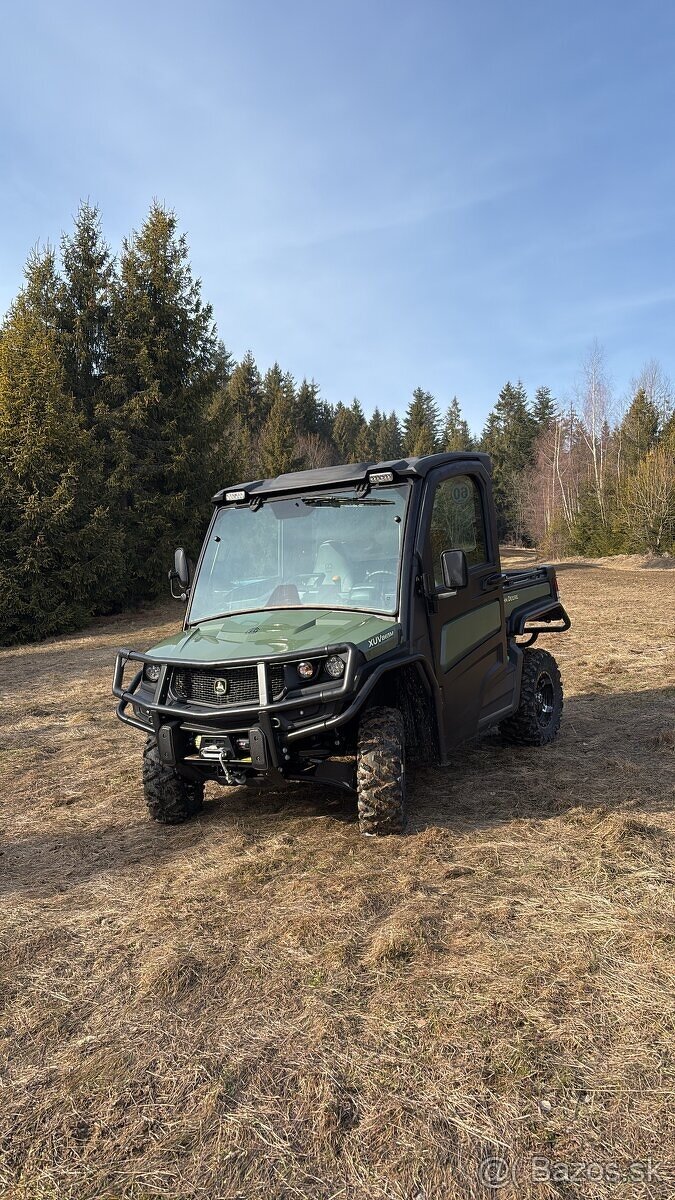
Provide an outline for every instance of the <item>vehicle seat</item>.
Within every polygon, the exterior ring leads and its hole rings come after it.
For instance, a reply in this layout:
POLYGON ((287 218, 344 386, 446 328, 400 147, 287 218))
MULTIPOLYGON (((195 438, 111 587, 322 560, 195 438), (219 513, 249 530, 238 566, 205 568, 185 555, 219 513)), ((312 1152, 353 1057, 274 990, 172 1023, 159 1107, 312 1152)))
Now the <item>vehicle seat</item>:
POLYGON ((345 592, 350 590, 353 585, 353 570, 341 548, 341 544, 335 541, 327 540, 319 545, 313 573, 325 575, 325 583, 331 583, 337 576, 340 580, 340 591, 345 592))

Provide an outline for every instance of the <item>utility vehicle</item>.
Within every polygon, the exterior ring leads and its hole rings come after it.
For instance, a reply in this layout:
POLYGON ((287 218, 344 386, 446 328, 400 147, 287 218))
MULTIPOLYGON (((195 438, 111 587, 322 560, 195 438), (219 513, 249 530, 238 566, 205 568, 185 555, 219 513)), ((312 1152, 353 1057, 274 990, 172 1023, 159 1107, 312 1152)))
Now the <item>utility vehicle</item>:
POLYGON ((368 835, 401 832, 405 822, 406 758, 449 763, 454 746, 495 725, 507 740, 539 747, 553 740, 559 728, 563 701, 560 673, 552 655, 532 646, 540 634, 568 630, 570 621, 559 598, 555 570, 548 565, 513 571, 501 570, 489 458, 479 453, 445 453, 388 462, 352 464, 288 474, 226 488, 215 495, 213 515, 195 570, 181 547, 169 574, 172 594, 188 604, 182 629, 145 652, 122 648, 117 655, 113 684, 119 718, 147 734, 143 767, 145 797, 152 817, 167 824, 183 821, 200 810, 206 781, 236 786, 259 774, 340 786, 356 793, 361 832, 368 835), (137 673, 125 683, 129 663, 137 673))

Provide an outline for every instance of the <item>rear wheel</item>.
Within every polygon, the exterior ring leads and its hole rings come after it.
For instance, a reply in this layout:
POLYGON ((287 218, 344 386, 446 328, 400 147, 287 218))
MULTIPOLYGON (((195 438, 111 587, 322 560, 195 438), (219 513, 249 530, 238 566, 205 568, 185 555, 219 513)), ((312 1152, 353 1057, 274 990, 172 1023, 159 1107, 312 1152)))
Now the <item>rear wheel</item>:
POLYGON ((399 709, 379 707, 365 711, 359 728, 357 758, 357 780, 358 808, 360 832, 365 835, 384 835, 402 832, 405 824, 405 734, 403 717, 399 709))
POLYGON ((563 691, 559 669, 553 656, 545 650, 525 649, 523 653, 523 666, 521 684, 520 703, 518 709, 500 725, 500 731, 505 740, 517 744, 541 746, 552 741, 559 731, 563 705, 563 691))
POLYGON ((143 786, 146 803, 151 817, 158 822, 169 824, 176 824, 184 822, 199 812, 203 804, 204 784, 185 779, 177 773, 175 769, 162 763, 159 755, 156 738, 149 736, 143 754, 143 786))

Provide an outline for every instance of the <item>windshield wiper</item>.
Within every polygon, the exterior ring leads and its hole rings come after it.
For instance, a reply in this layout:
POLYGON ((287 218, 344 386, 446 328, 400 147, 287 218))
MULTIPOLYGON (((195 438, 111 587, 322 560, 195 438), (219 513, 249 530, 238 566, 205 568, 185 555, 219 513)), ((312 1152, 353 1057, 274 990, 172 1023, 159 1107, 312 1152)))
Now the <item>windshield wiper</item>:
POLYGON ((307 506, 318 507, 342 507, 368 505, 393 505, 395 501, 374 496, 356 497, 342 497, 336 496, 324 497, 318 496, 316 497, 305 497, 302 502, 307 506))

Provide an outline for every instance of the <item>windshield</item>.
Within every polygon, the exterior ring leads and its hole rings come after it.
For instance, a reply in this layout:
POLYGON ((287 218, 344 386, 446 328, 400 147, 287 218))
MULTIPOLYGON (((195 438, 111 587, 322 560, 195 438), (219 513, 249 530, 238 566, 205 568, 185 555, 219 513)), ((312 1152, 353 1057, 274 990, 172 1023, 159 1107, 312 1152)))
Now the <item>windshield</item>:
POLYGON ((255 511, 248 506, 221 508, 213 525, 193 591, 190 625, 217 616, 266 608, 306 606, 355 609, 392 614, 396 613, 400 556, 408 491, 407 485, 378 488, 365 496, 359 496, 354 488, 340 488, 328 493, 266 501, 255 511))

